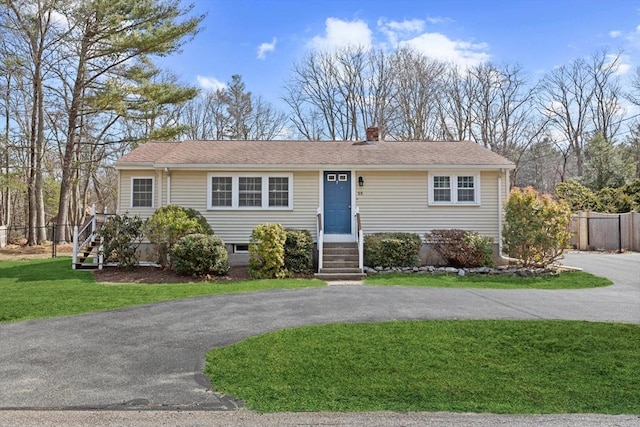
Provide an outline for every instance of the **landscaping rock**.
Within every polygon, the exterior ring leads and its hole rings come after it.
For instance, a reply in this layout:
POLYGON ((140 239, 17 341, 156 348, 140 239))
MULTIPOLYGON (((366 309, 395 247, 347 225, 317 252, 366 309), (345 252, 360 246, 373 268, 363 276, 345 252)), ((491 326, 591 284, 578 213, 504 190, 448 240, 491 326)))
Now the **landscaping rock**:
POLYGON ((485 267, 481 267, 468 269, 460 268, 436 266, 404 267, 378 267, 374 268, 368 267, 364 267, 364 272, 371 275, 376 274, 405 273, 403 274, 429 274, 433 275, 456 274, 461 277, 468 275, 505 275, 525 277, 534 277, 556 275, 564 269, 561 266, 553 265, 547 268, 518 268, 511 266, 499 266, 495 268, 485 267))

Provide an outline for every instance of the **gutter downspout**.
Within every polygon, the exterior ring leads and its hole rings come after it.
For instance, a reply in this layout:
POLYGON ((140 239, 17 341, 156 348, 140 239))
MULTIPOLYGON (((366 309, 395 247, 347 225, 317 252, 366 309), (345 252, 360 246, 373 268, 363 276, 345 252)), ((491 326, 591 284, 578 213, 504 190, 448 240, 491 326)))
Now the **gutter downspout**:
POLYGON ((502 259, 502 174, 504 173, 504 169, 500 169, 500 171, 498 174, 498 254, 502 259))
POLYGON ((167 184, 166 197, 167 205, 170 205, 171 203, 171 175, 169 169, 165 167, 165 169, 164 170, 167 175, 167 184))
POLYGON ((502 229, 503 218, 502 201, 503 197, 502 196, 502 177, 504 173, 504 169, 500 169, 498 177, 498 237, 498 254, 500 258, 503 258, 503 254, 502 229))

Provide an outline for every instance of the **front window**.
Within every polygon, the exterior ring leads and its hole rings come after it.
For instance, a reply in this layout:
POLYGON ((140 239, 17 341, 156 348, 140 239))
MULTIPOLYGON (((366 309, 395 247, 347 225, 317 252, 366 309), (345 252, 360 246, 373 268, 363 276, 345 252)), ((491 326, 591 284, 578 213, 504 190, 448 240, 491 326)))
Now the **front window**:
POLYGON ((209 173, 209 190, 208 209, 291 209, 293 201, 292 194, 292 174, 284 174, 270 175, 266 174, 222 173, 209 173))
POLYGON ((243 207, 258 207, 262 206, 262 177, 239 177, 239 191, 238 206, 243 207))
POLYGON ((451 202, 451 190, 450 181, 451 181, 449 176, 435 176, 433 180, 433 200, 436 202, 451 202))
POLYGON ((289 202, 289 179, 286 177, 269 177, 269 207, 287 207, 289 202))
POLYGON ((132 178, 132 207, 153 207, 153 178, 132 178))
POLYGON ((429 189, 429 203, 435 205, 477 205, 480 203, 479 190, 479 174, 451 173, 430 174, 429 189))
POLYGON ((232 207, 232 177, 212 177, 211 186, 212 184, 211 202, 212 206, 219 207, 232 207))
POLYGON ((457 176, 457 198, 458 202, 475 202, 475 195, 474 176, 457 176))

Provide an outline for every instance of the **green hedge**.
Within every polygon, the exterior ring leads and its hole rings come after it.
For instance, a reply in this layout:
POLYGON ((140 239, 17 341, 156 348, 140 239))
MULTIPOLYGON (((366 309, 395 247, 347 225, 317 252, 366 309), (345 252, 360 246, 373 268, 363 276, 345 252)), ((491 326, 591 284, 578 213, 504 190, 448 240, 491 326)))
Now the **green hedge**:
POLYGON ((364 257, 365 265, 372 267, 407 267, 418 266, 420 262, 419 254, 422 243, 421 239, 417 234, 407 233, 375 233, 365 236, 364 242, 364 257))
POLYGON ((284 245, 284 268, 291 273, 302 273, 304 274, 313 272, 313 242, 311 234, 308 230, 286 229, 286 239, 284 245))
POLYGON ((252 278, 257 279, 265 279, 282 278, 286 276, 284 269, 284 246, 286 238, 286 233, 282 225, 266 223, 257 225, 253 229, 249 246, 250 257, 249 264, 249 272, 252 278))
POLYGON ((471 268, 483 266, 492 267, 495 265, 493 259, 493 241, 490 237, 481 235, 477 233, 459 229, 443 229, 439 230, 434 230, 425 234, 425 238, 430 247, 441 256, 448 266, 459 268, 471 268))
POLYGON ((181 238, 172 248, 172 260, 173 268, 179 273, 185 275, 192 275, 196 276, 209 274, 220 275, 226 274, 229 269, 228 258, 228 253, 222 240, 218 237, 214 235, 196 234, 190 234, 181 238))
POLYGON ((119 266, 123 268, 132 269, 138 264, 139 258, 138 248, 142 240, 142 232, 143 222, 138 215, 130 216, 124 214, 110 217, 103 225, 99 231, 99 235, 103 240, 103 252, 105 262, 117 262, 119 266))

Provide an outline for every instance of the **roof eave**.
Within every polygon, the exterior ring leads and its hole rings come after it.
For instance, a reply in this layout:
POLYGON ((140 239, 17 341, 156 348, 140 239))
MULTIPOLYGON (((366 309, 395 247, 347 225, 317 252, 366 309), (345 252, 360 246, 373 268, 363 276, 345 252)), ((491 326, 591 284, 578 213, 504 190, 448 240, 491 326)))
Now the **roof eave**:
POLYGON ((159 167, 152 162, 124 162, 120 163, 116 162, 113 167, 117 170, 131 170, 152 169, 156 169, 159 167))
MULTIPOLYGON (((515 169, 515 164, 475 164, 471 165, 449 164, 387 164, 383 165, 369 164, 186 164, 164 163, 156 163, 150 167, 157 169, 186 170, 254 170, 258 169, 265 170, 326 170, 330 169, 361 170, 422 170, 426 169, 439 170, 449 170, 453 169, 464 170, 497 170, 502 169, 511 170, 515 169)), ((116 166, 116 169, 140 169, 141 164, 133 166, 116 166)))

